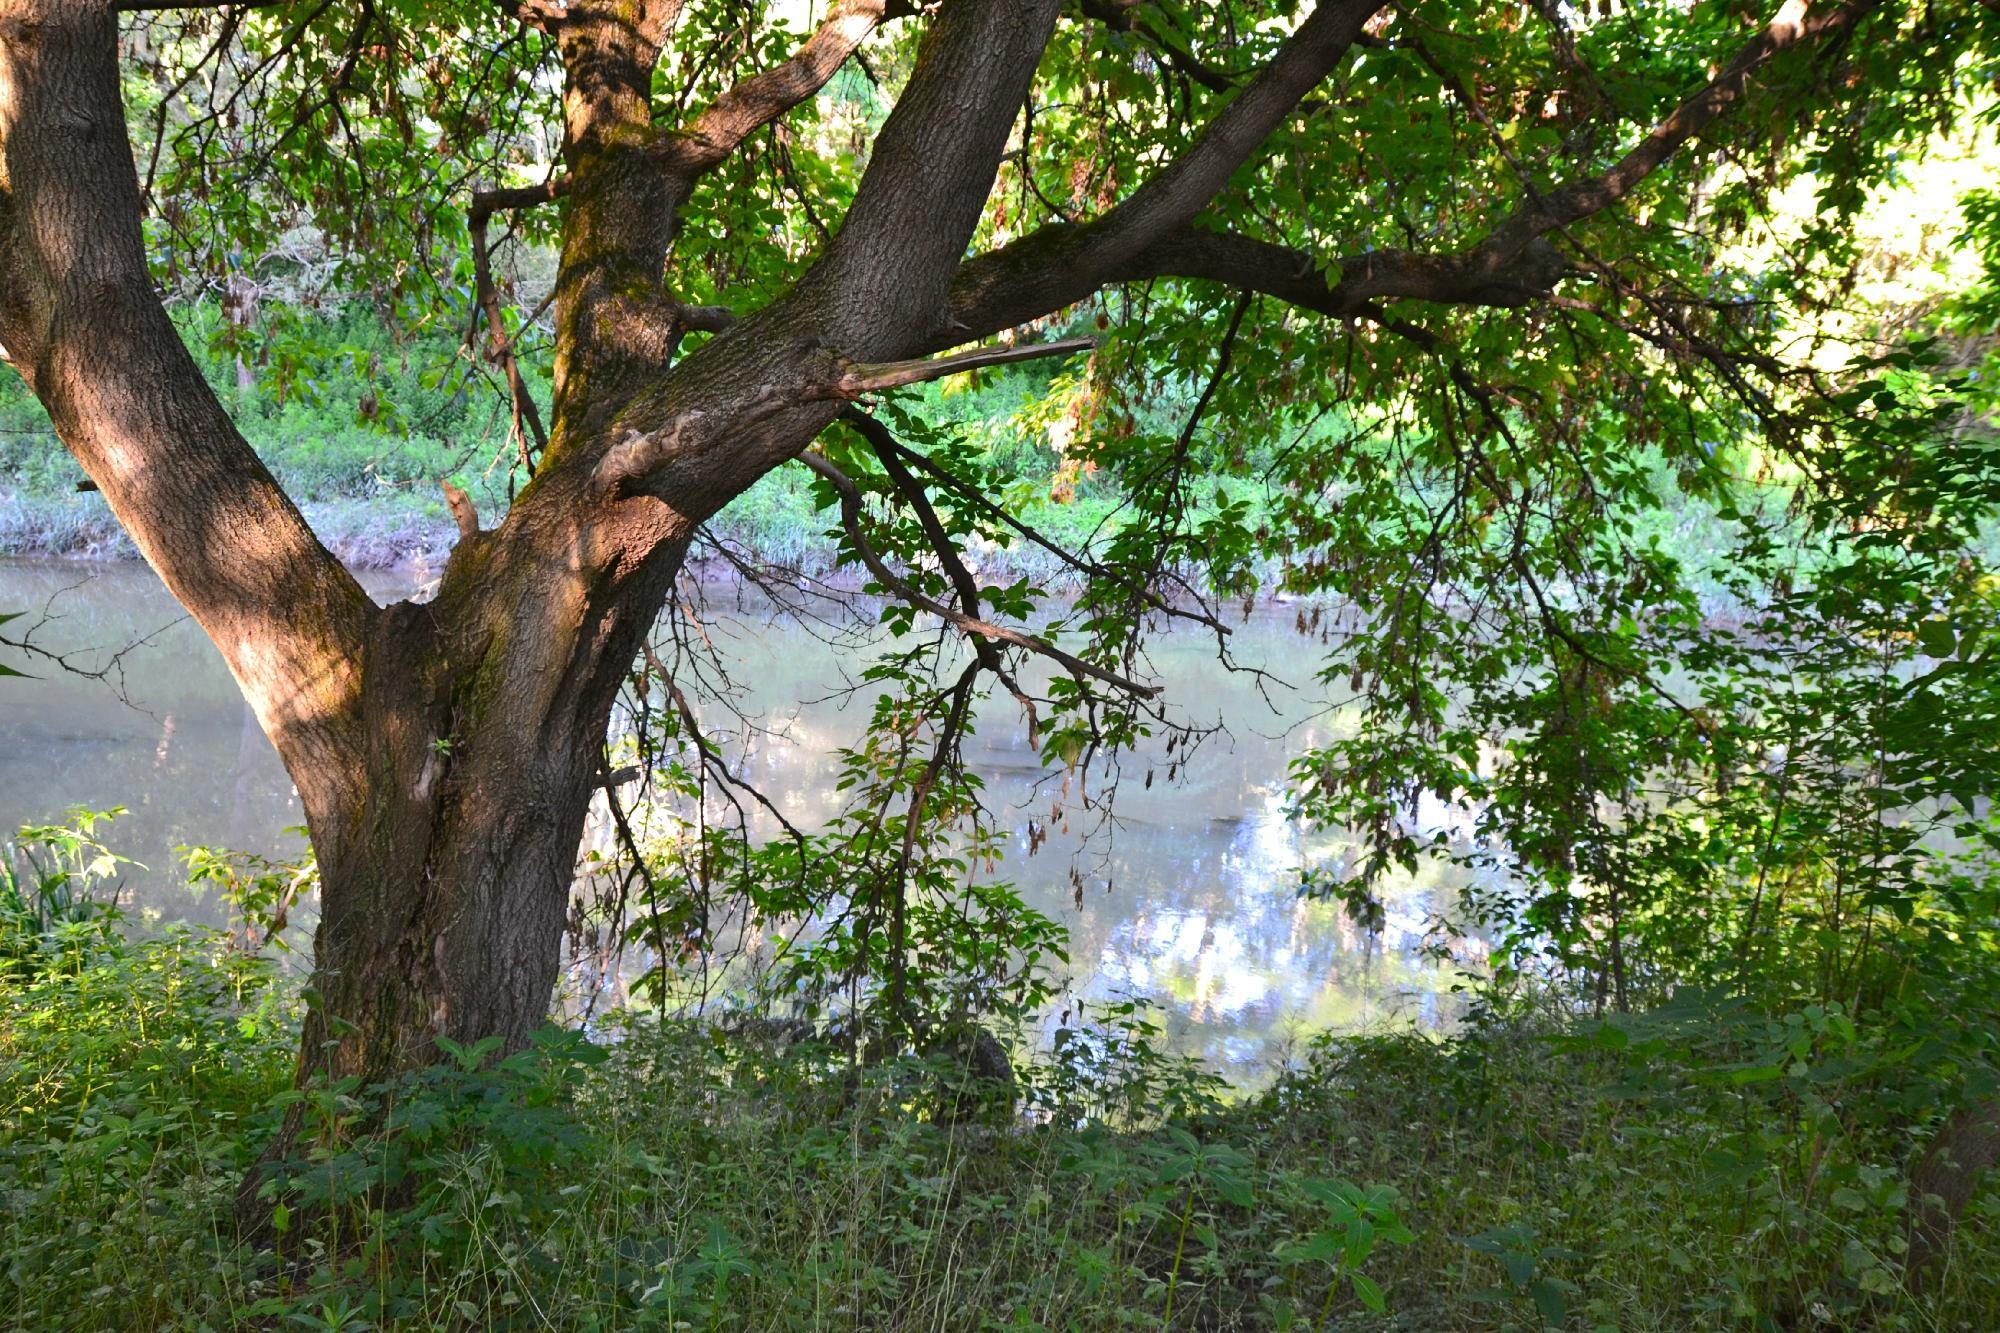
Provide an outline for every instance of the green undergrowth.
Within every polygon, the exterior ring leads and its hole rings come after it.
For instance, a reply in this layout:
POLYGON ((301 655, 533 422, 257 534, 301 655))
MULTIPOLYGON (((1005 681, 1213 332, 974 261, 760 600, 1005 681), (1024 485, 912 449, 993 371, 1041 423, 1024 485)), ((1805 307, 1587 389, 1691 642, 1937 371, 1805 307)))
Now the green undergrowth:
POLYGON ((1143 1010, 1115 1005, 1021 1062, 1015 1087, 969 1086, 948 1062, 854 1065, 841 1044, 764 1026, 627 1019, 587 1034, 551 1028, 519 1055, 449 1048, 444 1064, 391 1086, 288 1090, 301 1001, 241 936, 178 929, 140 937, 88 904, 14 881, 0 897, 0 1322, 17 1328, 551 1328, 1990 1329, 2000 1323, 2000 1202, 1987 1193, 1918 1297, 1901 1259, 1909 1161, 1929 1127, 1925 1111, 1873 1115, 1905 1090, 1870 1055, 1892 1040, 1823 1010, 1775 1018, 1689 1000, 1618 1022, 1487 1017, 1446 1041, 1404 1032, 1327 1037, 1265 1090, 1243 1095, 1160 1053, 1143 1010), (264 1248, 237 1244, 231 1201, 274 1126, 294 1103, 309 1145, 268 1190, 277 1236, 264 1248))

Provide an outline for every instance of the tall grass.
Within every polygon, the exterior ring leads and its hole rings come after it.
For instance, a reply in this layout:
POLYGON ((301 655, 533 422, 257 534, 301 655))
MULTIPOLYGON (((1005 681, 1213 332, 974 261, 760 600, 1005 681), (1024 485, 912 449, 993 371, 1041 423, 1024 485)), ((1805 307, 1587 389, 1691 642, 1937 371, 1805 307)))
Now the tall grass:
POLYGON ((1801 1049, 1784 1018, 1691 1007, 1603 1027, 1562 1019, 1482 1020, 1448 1041, 1403 1032, 1325 1037, 1268 1089, 1246 1096, 1159 1052, 1143 1011, 1118 1006, 1023 1057, 1015 1085, 968 1100, 953 1088, 962 1071, 908 1060, 858 1067, 839 1043, 781 1039, 759 1027, 628 1020, 595 1043, 554 1028, 519 1056, 450 1048, 439 1067, 387 1086, 289 1089, 300 997, 236 937, 177 929, 135 938, 110 915, 7 913, 0 948, 0 1322, 18 1328, 824 1328, 1989 1329, 2000 1325, 2000 1199, 1976 1206, 1920 1299, 1901 1266, 1908 1162, 1928 1125, 1920 1110, 1891 1123, 1822 1113, 1866 1094, 1834 1022, 1801 1049), (310 1147, 269 1188, 279 1232, 267 1248, 238 1245, 230 1203, 272 1126, 297 1102, 310 1147), (1716 1076, 1758 1056, 1772 1028, 1811 1066, 1800 1084, 1716 1076))

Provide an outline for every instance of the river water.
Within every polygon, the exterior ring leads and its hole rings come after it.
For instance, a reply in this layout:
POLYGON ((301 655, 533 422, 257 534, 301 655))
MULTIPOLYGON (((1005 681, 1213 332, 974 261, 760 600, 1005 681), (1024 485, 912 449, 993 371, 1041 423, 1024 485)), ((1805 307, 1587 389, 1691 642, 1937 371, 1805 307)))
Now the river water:
MULTIPOLYGON (((1235 660, 1274 672, 1290 690, 1221 666, 1212 635, 1197 628, 1161 634, 1150 653, 1154 673, 1187 721, 1222 725, 1171 783, 1161 753, 1129 757, 1109 832, 1076 817, 1048 826, 1053 794, 1012 701, 992 701, 966 754, 1011 845, 1000 870, 1032 905, 1069 928, 1072 992, 1090 1000, 1133 996, 1153 1001, 1175 1047, 1236 1075, 1254 1078, 1316 1031, 1448 1023, 1456 1012, 1455 975, 1415 956, 1433 909, 1446 907, 1464 872, 1435 865, 1387 884, 1388 927, 1376 938, 1358 932, 1339 907, 1297 897, 1301 865, 1339 865, 1351 849, 1344 837, 1304 833, 1283 816, 1285 763, 1297 750, 1335 735, 1344 718, 1312 675, 1321 648, 1283 608, 1251 615, 1230 636, 1235 660), (1048 836, 1031 854, 1030 821, 1048 836)), ((107 834, 114 850, 143 864, 125 876, 127 910, 145 919, 223 923, 223 905, 187 887, 173 852, 181 844, 222 845, 279 857, 297 852, 302 815, 288 779, 212 647, 143 565, 0 561, 0 611, 25 611, 5 632, 75 656, 70 665, 104 673, 95 679, 10 653, 0 660, 37 678, 0 678, 0 828, 57 820, 70 805, 128 807, 107 834)), ((731 723, 730 763, 803 826, 839 808, 829 750, 854 741, 868 721, 868 697, 845 691, 861 668, 854 649, 771 612, 769 603, 710 588, 700 615, 740 691, 736 703, 759 727, 731 723)), ((412 594, 412 576, 372 575, 364 582, 380 602, 412 594)), ((706 720, 725 716, 715 703, 696 701, 706 720)))

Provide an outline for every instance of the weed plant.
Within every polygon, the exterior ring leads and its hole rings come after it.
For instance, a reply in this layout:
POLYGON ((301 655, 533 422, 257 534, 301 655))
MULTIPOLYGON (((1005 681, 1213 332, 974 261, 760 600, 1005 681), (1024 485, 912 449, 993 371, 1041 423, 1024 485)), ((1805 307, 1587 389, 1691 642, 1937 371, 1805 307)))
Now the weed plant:
POLYGON ((1832 1009, 1773 1017, 1694 997, 1613 1023, 1490 1011, 1448 1041, 1406 1032, 1324 1037, 1265 1091, 1244 1096, 1160 1050, 1157 1028, 1137 1004, 1110 1005, 1021 1062, 1014 1094, 955 1116, 954 1069, 905 1058, 864 1066, 838 1041, 628 1016, 596 1041, 551 1027, 525 1052, 448 1048, 444 1064, 385 1086, 290 1087, 302 996, 247 942, 257 931, 133 933, 91 890, 114 868, 88 828, 28 830, 7 860, 42 867, 34 885, 10 884, 0 942, 0 1322, 19 1328, 607 1329, 1244 1328, 1990 1329, 2000 1323, 2000 1199, 1977 1204, 1918 1296, 1902 1262, 1910 1160, 1928 1125, 1881 1043, 1832 1009), (263 1246, 238 1244, 232 1200, 279 1116, 304 1115, 306 1152, 268 1177, 275 1232, 263 1246))

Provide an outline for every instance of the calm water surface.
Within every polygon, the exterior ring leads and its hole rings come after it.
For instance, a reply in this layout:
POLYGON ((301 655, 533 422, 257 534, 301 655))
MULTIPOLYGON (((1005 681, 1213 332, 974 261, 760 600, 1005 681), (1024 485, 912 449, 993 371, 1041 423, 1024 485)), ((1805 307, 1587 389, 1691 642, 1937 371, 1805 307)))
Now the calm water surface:
MULTIPOLYGON (((1453 976, 1413 957, 1433 905, 1444 906, 1460 872, 1432 867, 1388 886, 1389 928, 1376 940, 1358 933, 1337 907, 1296 897, 1299 867, 1340 862, 1350 849, 1341 837, 1303 834, 1282 815, 1286 758, 1335 734, 1342 720, 1312 676, 1320 644, 1298 633, 1292 611, 1254 614, 1231 638, 1237 660, 1273 671, 1298 688, 1268 690, 1217 663, 1213 636, 1187 629, 1159 637, 1152 666, 1186 720, 1227 729, 1203 744, 1176 783, 1159 753, 1127 758, 1114 828, 1085 839, 1086 818, 1049 821, 1054 796, 1011 700, 992 700, 967 754, 1012 845, 1002 869, 1029 902, 1071 930, 1072 991, 1089 999, 1138 996, 1157 1002, 1175 1045, 1224 1069, 1252 1076, 1316 1031, 1451 1020, 1453 976), (1031 856, 1030 820, 1050 834, 1031 856)), ((212 647, 144 566, 0 561, 0 609, 29 612, 8 633, 39 620, 34 640, 109 673, 100 681, 9 658, 39 678, 0 680, 0 827, 55 820, 71 805, 128 806, 109 834, 114 849, 143 863, 125 882, 130 908, 153 919, 222 922, 222 904, 190 891, 176 871, 175 846, 208 843, 279 856, 297 852, 302 815, 286 775, 212 647)), ((846 692, 860 659, 750 600, 711 590, 702 620, 727 659, 754 731, 732 722, 731 763, 799 823, 810 826, 839 808, 829 750, 854 741, 868 720, 868 698, 846 692)), ((365 583, 380 602, 411 595, 412 578, 372 575, 365 583)), ((725 716, 712 702, 702 706, 705 720, 725 716)))

